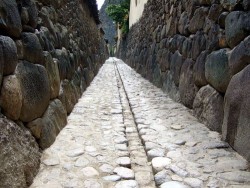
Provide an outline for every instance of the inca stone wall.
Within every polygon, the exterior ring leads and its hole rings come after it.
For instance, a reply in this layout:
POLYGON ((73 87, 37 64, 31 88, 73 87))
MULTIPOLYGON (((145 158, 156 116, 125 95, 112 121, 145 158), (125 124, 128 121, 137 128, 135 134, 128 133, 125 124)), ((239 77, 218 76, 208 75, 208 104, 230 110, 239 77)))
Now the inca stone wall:
POLYGON ((36 1, 32 0, 2 0, 0 3, 0 81, 1 85, 0 98, 1 113, 0 122, 0 187, 26 187, 30 185, 39 168, 40 158, 40 151, 50 146, 54 141, 57 135, 67 122, 67 116, 72 110, 81 95, 97 73, 99 68, 106 58, 106 50, 105 43, 98 27, 99 21, 96 1, 91 0, 87 1, 83 0, 55 0, 51 1, 43 0, 36 1))
POLYGON ((235 149, 250 162, 250 118, 249 114, 250 104, 250 96, 249 92, 250 86, 250 42, 250 1, 246 0, 239 0, 235 1, 227 0, 149 0, 145 7, 143 15, 139 22, 132 27, 126 39, 122 43, 119 50, 118 55, 143 76, 168 93, 174 99, 193 109, 194 114, 198 119, 206 124, 210 129, 221 132, 224 140, 228 141, 235 149))

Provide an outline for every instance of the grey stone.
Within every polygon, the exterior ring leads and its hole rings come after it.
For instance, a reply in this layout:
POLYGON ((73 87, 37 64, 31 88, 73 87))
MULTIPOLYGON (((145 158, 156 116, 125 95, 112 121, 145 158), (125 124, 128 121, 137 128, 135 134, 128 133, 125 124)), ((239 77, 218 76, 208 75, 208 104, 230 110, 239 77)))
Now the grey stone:
POLYGON ((124 179, 134 179, 135 175, 133 171, 133 170, 123 167, 117 167, 114 169, 114 173, 115 173, 120 176, 124 179))
POLYGON ((171 188, 169 187, 174 188, 188 188, 188 186, 187 186, 182 183, 175 181, 171 181, 164 183, 159 187, 162 188, 171 188))
POLYGON ((109 175, 111 176, 107 176, 103 177, 104 180, 109 181, 115 182, 121 180, 121 177, 117 175, 109 175))
POLYGON ((152 159, 152 166, 154 171, 157 172, 161 171, 165 168, 170 166, 169 165, 171 164, 171 159, 164 157, 156 157, 152 159))
POLYGON ((86 167, 82 169, 81 172, 82 172, 84 176, 88 177, 92 177, 99 176, 99 173, 95 168, 91 167, 86 167))
POLYGON ((24 55, 23 53, 23 58, 28 61, 35 64, 39 64, 44 65, 43 56, 43 50, 38 38, 36 35, 37 34, 25 32, 21 34, 21 37, 23 45, 24 55))
POLYGON ((32 184, 33 179, 37 173, 39 168, 40 162, 40 157, 41 153, 39 152, 39 148, 34 138, 26 128, 18 125, 11 121, 1 117, 0 122, 0 149, 1 147, 0 159, 1 167, 0 172, 1 176, 0 181, 0 185, 4 187, 27 187, 32 184))
POLYGON ((156 185, 160 185, 166 182, 171 181, 171 177, 169 175, 168 171, 164 170, 161 171, 156 174, 155 174, 154 178, 156 185))
POLYGON ((224 108, 223 110, 224 101, 223 96, 213 88, 209 85, 202 87, 198 92, 196 96, 193 104, 194 114, 196 117, 210 129, 216 131, 221 132, 221 127, 223 122, 224 108))
POLYGON ((134 180, 124 180, 126 181, 121 181, 115 185, 115 188, 138 188, 139 187, 136 181, 134 180))
POLYGON ((78 149, 74 149, 67 152, 67 156, 72 157, 77 157, 83 154, 84 154, 84 149, 82 148, 76 148, 78 149))
POLYGON ((58 99, 54 99, 56 100, 51 101, 47 109, 41 118, 39 118, 27 124, 27 126, 31 131, 34 136, 38 139, 39 146, 43 149, 44 149, 50 146, 55 141, 56 137, 59 133, 64 127, 67 123, 67 114, 61 103, 58 99))
POLYGON ((60 89, 60 80, 58 67, 56 63, 54 62, 52 57, 50 53, 48 52, 43 52, 44 61, 45 67, 48 73, 48 76, 50 84, 50 99, 53 99, 58 97, 60 89))
POLYGON ((60 164, 59 158, 57 158, 53 157, 55 158, 50 158, 42 161, 42 163, 43 163, 48 166, 55 166, 60 164))
POLYGON ((118 164, 121 166, 128 167, 131 165, 131 161, 129 157, 121 157, 117 159, 116 162, 118 164))
POLYGON ((100 166, 100 170, 103 172, 109 173, 113 172, 114 167, 108 164, 102 164, 104 165, 100 166))
POLYGON ((225 30, 226 38, 228 45, 232 48, 239 44, 243 39, 249 35, 250 27, 249 21, 248 18, 250 13, 248 12, 238 11, 234 11, 230 13, 229 13, 225 21, 225 30))
POLYGON ((208 54, 208 51, 203 51, 197 58, 195 63, 193 69, 194 82, 196 86, 201 87, 207 85, 207 81, 205 75, 205 66, 206 58, 208 54))
POLYGON ((183 64, 184 60, 183 56, 181 55, 179 51, 176 51, 173 55, 171 59, 170 70, 171 71, 173 75, 173 79, 176 86, 179 86, 179 82, 180 78, 181 68, 183 64))
POLYGON ((227 55, 228 50, 226 49, 222 49, 220 50, 212 52, 208 57, 207 57, 205 65, 205 75, 208 82, 210 84, 218 91, 224 93, 225 93, 230 80, 231 79, 229 71, 228 60, 228 53, 227 55))
POLYGON ((17 48, 15 42, 10 37, 4 36, 0 36, 0 49, 1 47, 0 54, 1 58, 0 59, 0 65, 1 65, 3 69, 3 73, 1 69, 1 71, 3 74, 4 75, 8 75, 13 73, 15 69, 18 62, 17 52, 17 48))
POLYGON ((208 8, 204 7, 199 7, 201 8, 196 9, 194 13, 194 15, 190 21, 189 26, 188 28, 191 33, 196 33, 197 31, 202 29, 205 22, 205 17, 207 16, 208 12, 208 8))
POLYGON ((171 165, 170 167, 171 171, 172 171, 176 174, 182 177, 187 177, 188 176, 188 172, 185 170, 175 165, 171 165))
POLYGON ((156 157, 164 157, 165 153, 165 149, 159 148, 154 148, 156 149, 152 149, 147 152, 149 160, 150 159, 151 160, 156 157))
POLYGON ((81 156, 76 160, 75 165, 77 167, 85 167, 89 164, 89 160, 83 156, 81 156))
POLYGON ((187 59, 183 64, 181 69, 179 85, 180 97, 182 103, 186 106, 190 108, 192 108, 194 99, 196 94, 197 90, 194 83, 193 75, 193 71, 194 61, 190 60, 192 59, 187 59))
POLYGON ((20 120, 24 121, 25 122, 29 122, 37 118, 42 116, 49 104, 50 96, 50 88, 48 76, 46 69, 43 66, 39 65, 34 65, 28 62, 22 62, 17 65, 15 72, 16 76, 18 79, 20 83, 23 98, 22 103, 22 107, 20 116, 20 120))
POLYGON ((226 172, 218 174, 218 177, 224 179, 224 180, 233 181, 240 183, 249 183, 250 181, 250 172, 238 171, 235 171, 231 172, 226 172))
POLYGON ((12 120, 18 120, 20 116, 22 105, 22 94, 20 85, 19 81, 15 75, 11 75, 6 77, 5 77, 2 84, 0 98, 0 102, 2 110, 2 113, 12 120))
POLYGON ((87 179, 89 180, 85 180, 84 183, 84 188, 102 188, 102 185, 96 180, 90 179, 92 180, 87 179))
POLYGON ((250 130, 248 125, 249 120, 248 116, 249 102, 249 95, 248 93, 249 89, 250 67, 249 65, 240 72, 234 76, 230 82, 229 86, 225 95, 224 117, 222 129, 223 140, 224 139, 232 146, 242 155, 248 160, 250 160, 250 150, 249 140, 250 139, 249 134, 250 130))
POLYGON ((185 177, 184 182, 193 188, 199 188, 203 186, 203 181, 199 179, 195 178, 186 178, 185 177))
POLYGON ((250 45, 250 37, 247 37, 238 45, 233 49, 229 55, 229 67, 230 75, 232 76, 239 72, 244 68, 250 63, 250 49, 249 51, 250 45))
POLYGON ((14 0, 2 0, 0 4, 1 14, 0 23, 0 27, 8 34, 14 37, 19 37, 21 33, 22 29, 21 19, 18 11, 18 7, 16 1, 14 0))

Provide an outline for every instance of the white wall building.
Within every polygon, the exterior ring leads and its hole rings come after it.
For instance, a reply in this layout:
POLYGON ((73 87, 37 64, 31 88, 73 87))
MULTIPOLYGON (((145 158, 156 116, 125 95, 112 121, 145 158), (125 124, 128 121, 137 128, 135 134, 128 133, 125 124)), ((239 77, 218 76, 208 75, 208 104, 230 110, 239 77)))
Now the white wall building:
POLYGON ((129 21, 129 28, 139 20, 142 15, 144 9, 144 5, 146 4, 148 0, 130 0, 130 6, 129 21))

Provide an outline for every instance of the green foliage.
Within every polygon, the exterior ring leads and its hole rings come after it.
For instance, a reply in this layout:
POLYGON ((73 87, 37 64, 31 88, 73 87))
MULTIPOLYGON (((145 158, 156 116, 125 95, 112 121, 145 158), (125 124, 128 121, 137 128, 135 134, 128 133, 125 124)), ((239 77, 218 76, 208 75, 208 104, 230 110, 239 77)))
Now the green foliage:
POLYGON ((116 5, 112 4, 107 7, 106 9, 106 13, 118 24, 119 24, 122 30, 123 35, 124 34, 128 33, 129 29, 129 16, 130 0, 125 0, 121 3, 116 5))

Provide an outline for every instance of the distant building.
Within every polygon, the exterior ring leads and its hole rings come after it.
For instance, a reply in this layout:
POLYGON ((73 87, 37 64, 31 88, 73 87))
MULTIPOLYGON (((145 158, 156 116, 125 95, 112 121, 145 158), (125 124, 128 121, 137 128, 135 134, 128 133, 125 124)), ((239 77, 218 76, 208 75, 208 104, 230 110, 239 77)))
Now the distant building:
POLYGON ((146 4, 148 0, 130 0, 130 7, 129 22, 129 28, 139 20, 142 15, 144 9, 144 5, 146 4))

